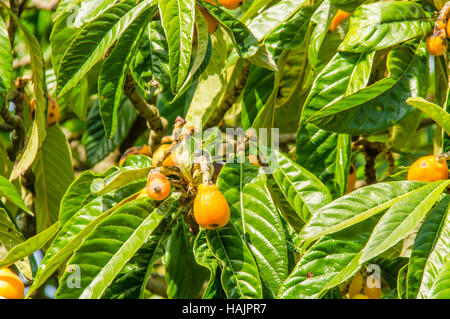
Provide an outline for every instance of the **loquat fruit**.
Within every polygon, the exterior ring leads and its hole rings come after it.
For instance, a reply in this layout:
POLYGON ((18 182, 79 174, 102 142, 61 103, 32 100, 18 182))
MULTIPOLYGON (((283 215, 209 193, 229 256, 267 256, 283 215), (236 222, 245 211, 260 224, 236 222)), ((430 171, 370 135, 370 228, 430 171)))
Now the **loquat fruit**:
POLYGON ((444 180, 448 179, 448 166, 446 160, 444 159, 439 160, 435 155, 431 155, 422 157, 415 161, 410 167, 407 174, 407 179, 411 181, 417 181, 432 182, 440 180, 444 180))
POLYGON ((227 201, 224 195, 220 191, 215 184, 201 184, 198 188, 198 192, 194 202, 194 216, 198 224, 205 229, 215 229, 223 227, 229 222, 230 216, 230 209, 227 201))

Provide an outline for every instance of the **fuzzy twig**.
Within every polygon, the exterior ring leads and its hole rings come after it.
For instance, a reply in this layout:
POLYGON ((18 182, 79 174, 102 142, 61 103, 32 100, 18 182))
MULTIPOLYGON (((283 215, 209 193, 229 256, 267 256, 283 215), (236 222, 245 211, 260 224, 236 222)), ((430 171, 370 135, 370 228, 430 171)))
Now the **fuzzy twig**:
POLYGON ((365 156, 366 163, 365 167, 365 171, 366 183, 369 185, 373 184, 377 182, 376 175, 375 163, 377 156, 381 153, 386 153, 386 146, 384 143, 376 142, 371 142, 363 138, 361 138, 356 141, 352 143, 352 150, 361 150, 365 156))
POLYGON ((150 129, 152 130, 150 134, 150 142, 149 144, 153 152, 160 143, 162 138, 166 135, 168 128, 168 122, 165 118, 161 116, 159 111, 157 107, 148 103, 141 97, 136 88, 136 84, 134 79, 130 71, 128 71, 125 84, 124 90, 126 95, 142 117, 145 118, 150 129))

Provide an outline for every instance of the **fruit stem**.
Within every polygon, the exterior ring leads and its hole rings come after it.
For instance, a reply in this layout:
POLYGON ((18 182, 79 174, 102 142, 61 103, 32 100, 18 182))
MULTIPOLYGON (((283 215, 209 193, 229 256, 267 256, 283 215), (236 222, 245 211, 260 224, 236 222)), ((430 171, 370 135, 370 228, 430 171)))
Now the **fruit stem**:
POLYGON ((436 157, 436 161, 440 162, 444 162, 449 160, 450 158, 450 150, 449 152, 438 154, 436 157))
POLYGON ((442 22, 446 20, 450 11, 450 1, 447 1, 440 11, 438 16, 437 21, 442 22))
POLYGON ((208 164, 207 157, 203 155, 204 156, 200 156, 199 160, 200 168, 203 178, 203 184, 207 185, 210 184, 211 180, 208 164))

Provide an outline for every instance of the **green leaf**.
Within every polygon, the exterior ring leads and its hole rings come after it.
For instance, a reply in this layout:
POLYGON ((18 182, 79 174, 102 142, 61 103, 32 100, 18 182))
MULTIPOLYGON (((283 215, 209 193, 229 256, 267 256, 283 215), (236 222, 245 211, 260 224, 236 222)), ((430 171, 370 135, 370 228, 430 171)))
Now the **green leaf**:
POLYGON ((334 198, 344 195, 347 188, 347 180, 350 164, 351 147, 350 136, 345 134, 339 134, 326 131, 318 128, 312 124, 308 124, 299 128, 297 135, 296 152, 296 162, 303 167, 315 175, 327 186, 334 198))
POLYGON ((247 22, 248 27, 250 31, 254 34, 258 41, 261 41, 271 34, 275 30, 292 17, 298 10, 304 6, 307 1, 289 0, 284 0, 276 3, 265 8, 261 13, 257 15, 251 20, 247 22))
POLYGON ((57 221, 59 212, 60 204, 66 190, 74 179, 74 173, 72 165, 71 151, 65 135, 57 124, 48 129, 46 138, 33 166, 33 171, 35 175, 35 183, 36 199, 35 203, 36 227, 38 233, 46 229, 57 221))
POLYGON ((315 80, 311 91, 307 101, 304 106, 303 119, 308 120, 322 116, 328 116, 334 113, 338 108, 345 109, 349 109, 372 99, 391 88, 404 74, 408 68, 414 57, 414 53, 408 45, 404 45, 390 52, 387 63, 389 73, 388 77, 366 88, 369 78, 373 61, 373 54, 363 54, 343 52, 337 52, 334 57, 320 73, 315 80))
POLYGON ((170 87, 168 44, 165 33, 160 21, 151 21, 147 28, 145 36, 141 39, 138 50, 136 53, 130 68, 133 75, 139 86, 146 92, 150 92, 153 80, 157 81, 163 91, 170 87))
POLYGON ((300 232, 305 224, 304 220, 302 218, 289 203, 273 177, 274 176, 268 176, 267 181, 267 186, 271 194, 272 199, 275 203, 277 208, 287 223, 294 228, 296 232, 300 232))
POLYGON ((0 15, 0 107, 3 107, 10 89, 11 88, 12 76, 13 59, 11 46, 8 31, 2 17, 0 15))
POLYGON ((393 1, 395 2, 379 2, 363 5, 357 8, 351 17, 349 30, 344 40, 339 48, 340 51, 363 52, 378 50, 392 46, 419 36, 425 36, 431 31, 432 25, 430 19, 432 15, 423 10, 420 4, 412 2, 393 1))
POLYGON ((226 294, 223 290, 221 282, 221 271, 218 260, 214 255, 208 243, 205 229, 201 229, 194 242, 193 250, 195 259, 198 264, 210 270, 210 277, 206 288, 202 297, 204 299, 221 299, 226 298, 226 294))
POLYGON ((387 209, 400 201, 412 198, 418 193, 423 193, 430 189, 424 183, 418 182, 402 181, 404 182, 398 182, 380 183, 368 186, 358 189, 343 197, 337 199, 329 204, 314 212, 311 218, 300 234, 301 239, 312 241, 326 235, 343 229, 360 222, 387 209))
POLYGON ((283 51, 287 49, 299 48, 304 43, 310 24, 310 19, 316 8, 315 6, 306 6, 297 11, 293 16, 279 25, 276 29, 271 32, 264 42, 272 53, 275 60, 278 60, 283 51))
POLYGON ((450 297, 450 290, 449 286, 450 282, 450 261, 449 259, 443 267, 435 281, 432 288, 430 298, 433 299, 449 299, 450 297))
POLYGON ((245 58, 249 58, 255 55, 259 48, 259 41, 252 33, 245 24, 240 21, 235 17, 229 13, 214 5, 208 2, 200 1, 202 6, 207 9, 212 16, 218 20, 220 24, 224 27, 226 32, 229 34, 235 45, 238 53, 240 57, 245 58))
POLYGON ((33 213, 25 204, 21 196, 14 185, 9 182, 6 178, 0 175, 0 195, 3 196, 9 201, 24 211, 31 215, 33 215, 33 213))
POLYGON ((408 267, 408 265, 406 265, 402 267, 398 274, 397 285, 397 293, 398 299, 406 299, 407 293, 407 274, 409 270, 408 267))
MULTIPOLYGON (((13 222, 5 209, 0 207, 0 243, 5 246, 8 250, 21 243, 24 241, 24 238, 13 222)), ((3 260, 0 262, 3 263, 3 260)))
MULTIPOLYGON (((450 259, 450 230, 449 205, 445 209, 445 217, 440 221, 437 232, 434 235, 432 244, 432 248, 426 259, 421 279, 419 291, 417 297, 419 299, 430 299, 433 290, 433 286, 437 279, 441 274, 444 269, 445 265, 450 259)), ((435 208, 442 211, 444 208, 435 208)))
POLYGON ((296 127, 299 121, 301 110, 297 104, 301 104, 298 99, 301 99, 302 87, 309 70, 307 66, 307 55, 305 49, 293 49, 284 51, 278 60, 278 67, 279 71, 275 75, 272 93, 263 107, 259 112, 255 120, 251 126, 256 129, 263 128, 281 127, 280 133, 290 133, 289 128, 296 127))
POLYGON ((94 180, 90 187, 92 193, 98 195, 105 194, 113 190, 126 185, 131 181, 136 181, 141 180, 146 178, 151 169, 151 165, 147 167, 134 169, 121 169, 113 173, 102 179, 101 178, 94 180))
POLYGON ((105 129, 106 135, 111 139, 114 135, 117 127, 118 117, 118 110, 121 103, 124 86, 129 67, 140 40, 150 19, 157 10, 157 6, 150 6, 139 14, 133 22, 127 26, 114 48, 103 64, 98 81, 99 103, 100 112, 105 129))
POLYGON ((203 267, 197 264, 193 252, 193 243, 191 244, 192 235, 189 234, 189 230, 186 223, 180 219, 172 234, 168 240, 165 261, 166 270, 167 294, 170 299, 197 299, 200 295, 208 274, 207 270, 203 267))
MULTIPOLYGON (((8 267, 14 263, 23 259, 31 255, 40 249, 48 242, 54 237, 59 230, 59 222, 57 222, 45 230, 30 238, 25 241, 21 238, 21 242, 10 249, 8 253, 4 258, 0 260, 0 268, 8 267)), ((2 233, 1 228, 2 224, 0 224, 0 233, 2 233)), ((0 208, 0 215, 2 210, 0 208)))
POLYGON ((169 59, 171 86, 172 93, 177 93, 180 89, 185 81, 188 74, 192 55, 192 45, 194 29, 195 13, 195 0, 159 0, 158 3, 162 24, 166 34, 169 50, 169 59))
POLYGON ((328 27, 331 16, 331 6, 330 1, 326 0, 327 1, 323 1, 314 13, 311 18, 311 22, 314 26, 310 39, 310 44, 308 48, 308 59, 310 64, 313 69, 315 69, 318 63, 319 57, 319 53, 322 45, 328 32, 328 27))
POLYGON ((96 18, 112 5, 114 4, 115 0, 61 0, 53 18, 54 23, 50 37, 51 53, 52 64, 56 73, 58 70, 60 65, 61 59, 73 40, 84 26, 96 18))
POLYGON ((217 186, 226 198, 231 210, 231 221, 239 232, 253 255, 257 265, 263 286, 264 298, 273 298, 281 286, 288 274, 288 264, 286 242, 283 226, 274 203, 271 198, 269 191, 266 185, 266 176, 257 168, 250 164, 227 164, 222 169, 217 181, 217 186))
POLYGON ((36 98, 36 104, 35 119, 33 122, 32 131, 25 149, 19 161, 15 163, 13 170, 10 177, 11 181, 16 179, 26 171, 29 169, 36 157, 39 149, 44 141, 46 134, 46 120, 44 115, 44 111, 46 107, 45 90, 45 72, 42 52, 38 41, 17 16, 6 6, 4 2, 0 2, 0 7, 8 11, 11 17, 22 32, 30 55, 31 68, 33 76, 33 92, 36 98))
POLYGON ((102 58, 105 53, 123 33, 127 28, 150 4, 152 0, 145 0, 135 6, 135 0, 124 0, 107 9, 97 18, 85 26, 72 42, 62 58, 60 67, 57 74, 57 96, 59 97, 64 95, 76 85, 81 79, 85 77, 89 70, 97 64, 102 58))
POLYGON ((100 197, 95 198, 81 208, 64 224, 47 251, 42 261, 37 273, 33 284, 30 288, 28 295, 45 283, 48 278, 57 270, 60 265, 66 261, 88 235, 92 232, 95 227, 109 216, 115 211, 136 197, 136 193, 140 191, 145 185, 141 182, 132 183, 113 192, 100 197))
POLYGON ((102 174, 95 174, 90 171, 86 171, 79 175, 72 184, 68 187, 66 192, 61 201, 59 216, 59 220, 61 227, 80 209, 85 205, 94 199, 98 197, 91 193, 91 185, 93 181, 99 178, 105 177, 109 175, 118 170, 119 169, 114 167, 102 174))
POLYGON ((414 196, 410 196, 400 201, 397 201, 385 214, 381 219, 379 223, 375 228, 365 248, 360 261, 362 263, 380 254, 389 248, 393 246, 400 240, 404 238, 413 231, 426 215, 436 202, 441 194, 450 183, 450 181, 440 181, 431 183, 414 192, 414 196))
POLYGON ((247 247, 238 231, 232 223, 228 223, 225 227, 215 230, 207 230, 207 240, 215 257, 218 259, 222 269, 221 279, 223 287, 229 299, 261 299, 263 295, 262 286, 257 265, 248 247, 247 247))
POLYGON ((212 40, 212 47, 211 58, 207 67, 200 77, 196 89, 185 118, 189 125, 193 125, 196 127, 205 126, 216 108, 220 104, 225 93, 229 82, 229 77, 233 70, 225 70, 228 50, 226 39, 225 40, 226 35, 219 29, 211 36, 212 40))
POLYGON ((450 196, 445 196, 430 213, 424 222, 416 235, 412 249, 408 268, 407 281, 407 292, 406 297, 409 299, 416 299, 422 282, 425 268, 431 266, 432 260, 428 259, 433 255, 439 251, 433 252, 438 242, 442 240, 440 237, 445 234, 445 229, 446 219, 448 219, 448 208, 450 201, 450 196))
POLYGON ((319 209, 332 201, 332 197, 328 190, 316 176, 297 164, 282 153, 272 150, 272 154, 278 159, 277 167, 274 167, 273 176, 285 197, 290 204, 302 218, 305 223, 309 220, 310 214, 314 214, 319 209))
POLYGON ((377 220, 370 219, 336 233, 324 237, 311 247, 301 258, 292 272, 283 285, 279 292, 278 297, 284 299, 301 299, 320 298, 329 289, 343 282, 348 279, 357 272, 360 267, 358 261, 361 251, 366 243, 377 220))
POLYGON ((75 298, 86 299, 99 299, 123 267, 143 245, 162 220, 164 215, 171 214, 178 210, 175 205, 179 196, 173 195, 156 209, 151 201, 143 199, 129 203, 118 209, 100 224, 96 228, 75 252, 68 262, 69 267, 79 268, 80 273, 83 274, 83 279, 80 283, 80 287, 72 288, 69 284, 71 273, 70 269, 66 270, 60 281, 60 285, 56 293, 55 297, 59 299, 75 298))
POLYGON ((88 116, 87 123, 87 129, 83 136, 82 141, 86 149, 87 160, 90 166, 93 166, 105 158, 118 147, 128 134, 137 116, 137 113, 134 107, 129 100, 123 100, 121 107, 120 106, 118 116, 121 120, 118 124, 117 131, 113 139, 109 139, 105 134, 105 131, 102 122, 99 109, 98 100, 92 108, 88 116))
POLYGON ((212 43, 209 35, 208 26, 201 12, 197 8, 196 10, 195 16, 196 22, 196 26, 197 42, 195 46, 195 52, 193 52, 193 58, 192 65, 183 84, 173 99, 171 103, 182 97, 185 92, 198 80, 209 64, 211 56, 212 47, 212 43))
POLYGON ((260 67, 252 66, 249 75, 246 85, 242 94, 242 107, 241 120, 243 128, 246 129, 250 128, 255 120, 259 112, 264 106, 269 98, 272 94, 274 86, 275 73, 267 69, 260 67))
POLYGON ((441 107, 422 98, 418 97, 411 97, 406 102, 412 106, 415 107, 433 119, 438 125, 444 129, 447 134, 450 134, 450 115, 441 107))
POLYGON ((166 214, 152 234, 144 244, 123 268, 102 296, 102 299, 142 299, 144 294, 148 279, 153 265, 159 258, 163 257, 166 246, 166 243, 174 228, 178 219, 178 215, 183 211, 181 210, 174 214, 166 214))

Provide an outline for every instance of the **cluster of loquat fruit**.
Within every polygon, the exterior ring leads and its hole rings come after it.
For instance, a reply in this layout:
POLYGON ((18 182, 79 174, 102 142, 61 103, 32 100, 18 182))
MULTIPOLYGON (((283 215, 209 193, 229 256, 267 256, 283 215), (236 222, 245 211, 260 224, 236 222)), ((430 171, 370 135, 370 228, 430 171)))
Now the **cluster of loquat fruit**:
MULTIPOLYGON (((171 144, 162 144, 151 154, 150 148, 146 145, 139 147, 133 147, 127 150, 122 156, 120 160, 120 167, 124 164, 127 158, 132 155, 143 155, 152 157, 153 168, 148 175, 146 186, 139 194, 138 198, 148 197, 159 202, 164 200, 170 195, 173 186, 179 186, 176 180, 170 180, 174 171, 180 168, 180 162, 178 161, 175 149, 177 144, 176 141, 171 144)), ((209 176, 209 172, 202 170, 203 180, 194 186, 191 182, 184 185, 184 190, 193 195, 193 215, 198 225, 206 229, 217 229, 223 227, 229 222, 230 216, 230 209, 227 200, 209 176)), ((260 163, 252 163, 252 159, 248 158, 253 165, 258 166, 260 163)))

